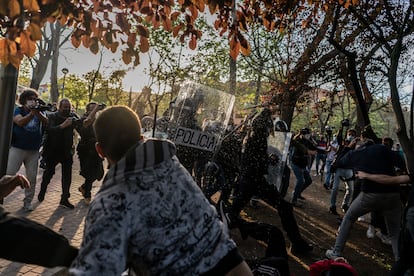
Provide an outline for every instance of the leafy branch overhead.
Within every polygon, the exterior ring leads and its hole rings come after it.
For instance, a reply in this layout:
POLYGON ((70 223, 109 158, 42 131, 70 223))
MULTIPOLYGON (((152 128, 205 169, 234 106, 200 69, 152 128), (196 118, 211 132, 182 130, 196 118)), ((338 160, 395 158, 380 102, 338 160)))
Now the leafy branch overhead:
POLYGON ((5 65, 10 63, 17 68, 24 54, 32 58, 36 51, 35 42, 41 39, 41 27, 48 21, 59 21, 61 25, 66 25, 74 29, 71 39, 72 44, 76 47, 82 45, 95 54, 99 51, 100 44, 114 52, 122 50, 122 59, 127 65, 133 61, 135 65, 139 64, 139 53, 147 52, 150 46, 147 26, 151 25, 155 28, 162 28, 180 39, 181 43, 187 42, 190 49, 195 49, 202 33, 194 24, 200 13, 208 11, 215 16, 214 28, 222 35, 227 34, 231 50, 230 55, 235 59, 241 53, 247 56, 250 52, 250 46, 245 36, 250 24, 260 22, 268 31, 279 30, 284 30, 299 11, 305 8, 310 9, 309 18, 304 19, 304 26, 310 21, 322 10, 327 9, 327 5, 338 2, 345 7, 358 4, 358 0, 267 0, 239 1, 234 11, 233 1, 229 0, 0 0, 0 62, 5 65))

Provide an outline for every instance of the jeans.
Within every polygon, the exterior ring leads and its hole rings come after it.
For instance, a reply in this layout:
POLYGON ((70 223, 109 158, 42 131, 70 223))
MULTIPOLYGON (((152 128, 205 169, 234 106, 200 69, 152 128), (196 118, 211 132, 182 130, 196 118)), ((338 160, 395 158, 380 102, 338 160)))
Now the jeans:
POLYGON ((7 174, 12 175, 16 174, 19 170, 22 164, 25 166, 26 176, 30 183, 30 187, 25 189, 25 197, 23 201, 25 206, 30 204, 34 198, 35 192, 36 182, 38 167, 39 152, 36 150, 25 150, 14 147, 11 147, 9 151, 8 161, 7 168, 7 174))
POLYGON ((296 178, 296 182, 293 194, 292 201, 293 202, 297 201, 298 198, 305 189, 312 183, 312 179, 310 175, 309 170, 306 168, 302 168, 292 163, 291 162, 291 167, 293 171, 296 178))
POLYGON ((324 167, 326 164, 326 159, 327 155, 325 154, 318 154, 320 153, 316 154, 315 163, 315 165, 316 173, 318 173, 319 175, 320 171, 323 171, 324 167), (320 169, 319 168, 320 161, 322 161, 322 165, 320 169))
POLYGON ((61 200, 63 201, 67 200, 70 196, 70 189, 72 177, 72 165, 73 161, 72 157, 62 160, 46 157, 46 168, 43 174, 41 185, 41 193, 46 193, 47 188, 55 172, 56 165, 61 162, 62 174, 62 191, 61 200))
POLYGON ((372 211, 380 211, 384 215, 387 228, 392 244, 392 248, 394 256, 397 260, 399 255, 398 248, 398 241, 400 228, 401 212, 402 208, 399 193, 369 193, 361 192, 358 196, 352 203, 350 207, 344 216, 340 228, 339 233, 336 239, 334 250, 337 254, 342 254, 346 242, 353 224, 361 216, 372 211))
MULTIPOLYGON (((350 169, 337 168, 334 175, 333 187, 331 193, 331 203, 330 207, 332 208, 336 208, 336 204, 337 194, 340 182, 341 182, 341 177, 343 177, 346 179, 352 178, 354 172, 350 169)), ((345 204, 349 206, 352 200, 352 196, 354 189, 354 181, 352 180, 347 180, 346 182, 345 180, 346 190, 342 204, 343 205, 345 204)))
POLYGON ((325 177, 325 181, 324 182, 327 187, 331 186, 330 185, 332 175, 331 171, 331 167, 333 162, 333 160, 326 160, 325 169, 325 173, 326 173, 325 177))

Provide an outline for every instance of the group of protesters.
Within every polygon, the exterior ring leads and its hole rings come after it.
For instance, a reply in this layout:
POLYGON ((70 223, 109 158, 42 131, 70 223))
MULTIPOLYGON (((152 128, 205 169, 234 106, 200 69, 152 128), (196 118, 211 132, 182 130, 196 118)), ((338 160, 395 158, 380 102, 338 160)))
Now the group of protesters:
POLYGON ((326 171, 323 186, 331 192, 330 212, 337 215, 336 206, 337 191, 341 181, 347 182, 347 193, 341 207, 345 212, 334 247, 326 251, 326 258, 334 260, 343 258, 343 250, 353 223, 360 217, 371 212, 383 218, 396 262, 391 271, 392 275, 403 275, 412 265, 414 229, 414 193, 412 189, 403 213, 398 184, 413 182, 413 176, 388 145, 381 144, 369 126, 362 131, 359 137, 349 128, 347 139, 342 139, 342 127, 337 135, 312 141, 309 128, 302 129, 292 139, 288 163, 281 171, 282 186, 289 185, 291 169, 296 178, 291 201, 286 200, 277 187, 268 181, 267 174, 270 165, 283 161, 268 152, 268 137, 276 131, 289 132, 287 125, 273 120, 274 112, 272 102, 253 113, 239 126, 227 130, 225 137, 214 154, 188 154, 188 149, 176 146, 173 141, 155 138, 143 138, 139 117, 126 106, 116 106, 108 108, 93 102, 86 105, 86 113, 80 118, 73 112, 69 99, 62 99, 57 106, 57 111, 46 113, 35 107, 38 94, 33 90, 26 90, 19 97, 20 106, 16 108, 13 120, 13 137, 10 150, 7 175, 0 180, 0 194, 2 198, 19 186, 25 189, 24 210, 32 212, 40 148, 45 167, 37 199, 40 203, 45 200, 48 185, 54 175, 57 164, 62 164, 62 191, 60 205, 73 210, 74 206, 69 202, 74 148, 73 138, 75 128, 81 137, 77 147, 84 184, 78 188, 89 207, 81 247, 77 249, 70 245, 66 238, 37 223, 24 218, 15 217, 1 207, 0 212, 0 229, 9 238, 12 233, 36 237, 36 242, 22 242, 18 237, 11 239, 0 249, 0 257, 16 261, 38 264, 44 266, 67 266, 71 275, 120 275, 126 271, 137 274, 164 275, 290 275, 284 235, 276 226, 261 222, 253 222, 240 215, 243 209, 255 196, 277 209, 283 228, 291 242, 291 253, 308 254, 314 247, 301 236, 293 211, 305 198, 302 193, 312 184, 311 161, 315 155, 316 177, 326 171), (245 260, 231 236, 234 228, 238 228, 243 239, 251 237, 267 244, 266 255, 254 260, 245 260), (91 201, 92 182, 103 179, 104 171, 102 162, 106 158, 109 168, 98 192, 91 201), (27 178, 16 174, 24 163, 27 178), (216 202, 210 197, 217 192, 221 194, 216 202), (49 242, 47 252, 40 246, 49 242), (355 191, 354 182, 358 182, 359 192, 355 191), (405 223, 399 224, 402 214, 405 223), (397 177, 396 166, 400 169, 397 177))

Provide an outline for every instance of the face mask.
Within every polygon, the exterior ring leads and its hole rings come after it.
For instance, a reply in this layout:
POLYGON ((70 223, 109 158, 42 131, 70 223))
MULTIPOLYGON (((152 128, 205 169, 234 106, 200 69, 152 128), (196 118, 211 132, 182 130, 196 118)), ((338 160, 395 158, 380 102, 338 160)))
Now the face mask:
POLYGON ((307 139, 310 139, 311 135, 310 134, 306 134, 303 136, 307 139))
POLYGON ((350 135, 347 136, 347 141, 352 141, 354 138, 354 136, 350 135))
POLYGON ((26 106, 30 108, 30 107, 34 107, 35 105, 35 101, 33 100, 29 100, 27 101, 26 102, 26 106))

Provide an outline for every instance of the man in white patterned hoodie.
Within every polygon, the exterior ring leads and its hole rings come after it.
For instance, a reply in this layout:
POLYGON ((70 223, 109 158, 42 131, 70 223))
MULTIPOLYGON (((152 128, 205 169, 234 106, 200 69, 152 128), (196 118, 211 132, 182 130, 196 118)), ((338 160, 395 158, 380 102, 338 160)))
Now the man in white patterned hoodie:
POLYGON ((219 219, 214 207, 210 204, 187 171, 180 163, 175 155, 175 145, 167 140, 143 139, 141 135, 141 127, 138 116, 129 108, 122 106, 116 106, 103 111, 94 124, 97 141, 96 149, 101 156, 107 158, 110 168, 104 180, 101 188, 92 202, 86 218, 84 235, 79 254, 72 264, 70 271, 70 275, 119 275, 128 268, 133 271, 153 275, 252 275, 249 268, 239 253, 236 245, 219 219))

